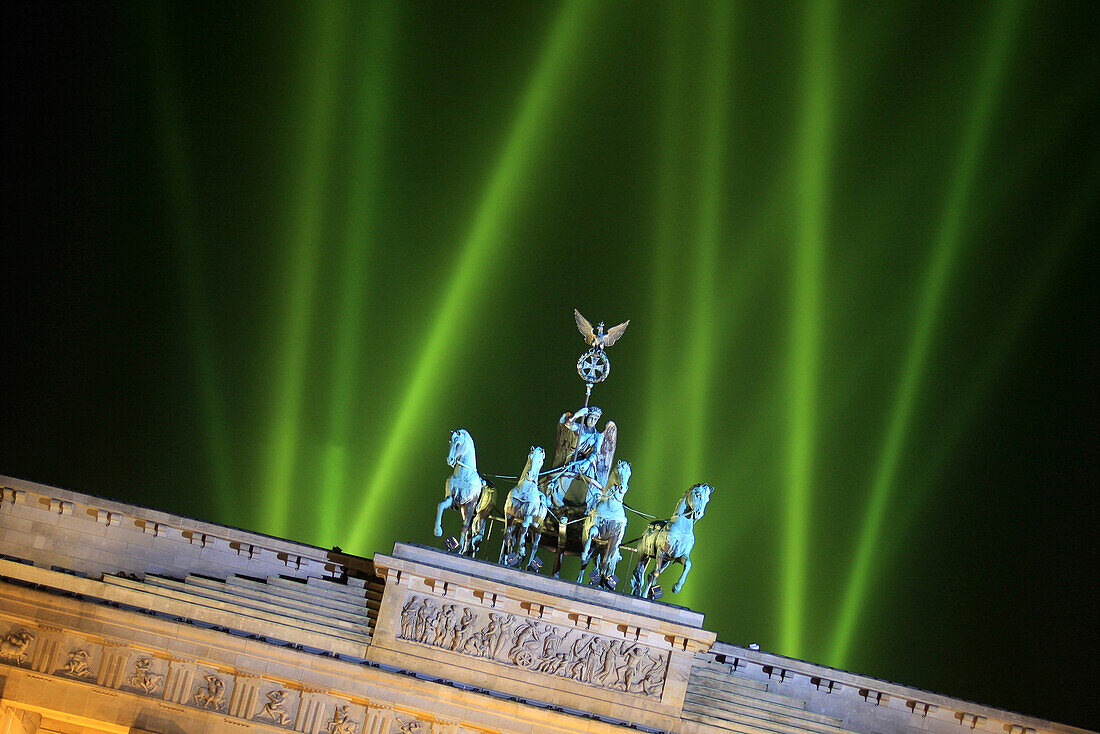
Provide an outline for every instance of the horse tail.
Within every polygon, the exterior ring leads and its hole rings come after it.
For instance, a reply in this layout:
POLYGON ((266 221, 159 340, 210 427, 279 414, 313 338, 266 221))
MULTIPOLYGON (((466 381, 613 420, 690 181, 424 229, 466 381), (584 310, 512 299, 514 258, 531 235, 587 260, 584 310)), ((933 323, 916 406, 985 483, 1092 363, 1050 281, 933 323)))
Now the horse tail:
POLYGON ((477 508, 477 514, 480 516, 486 516, 496 510, 495 504, 496 496, 496 487, 490 482, 484 481, 477 508))
POLYGON ((659 534, 668 525, 668 520, 654 520, 648 524, 641 538, 638 546, 639 550, 639 555, 646 556, 655 557, 657 553, 656 545, 659 534))

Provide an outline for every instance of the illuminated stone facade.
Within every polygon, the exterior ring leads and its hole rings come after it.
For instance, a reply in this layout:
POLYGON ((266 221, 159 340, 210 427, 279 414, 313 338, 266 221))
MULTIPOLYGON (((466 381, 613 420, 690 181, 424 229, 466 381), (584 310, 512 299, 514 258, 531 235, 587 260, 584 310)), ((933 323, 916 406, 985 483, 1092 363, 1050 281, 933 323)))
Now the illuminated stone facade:
POLYGON ((405 544, 370 560, 0 476, 0 734, 112 732, 301 732, 307 734, 422 734, 651 731, 763 734, 915 732, 1022 734, 1070 734, 1084 731, 812 664, 715 641, 699 613, 405 544))

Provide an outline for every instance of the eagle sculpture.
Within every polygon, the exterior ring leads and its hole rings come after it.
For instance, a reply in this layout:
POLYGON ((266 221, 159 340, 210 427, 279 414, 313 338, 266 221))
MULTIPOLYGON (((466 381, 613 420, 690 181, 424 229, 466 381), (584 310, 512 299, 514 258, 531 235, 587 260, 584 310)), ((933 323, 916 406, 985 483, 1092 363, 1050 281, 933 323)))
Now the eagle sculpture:
POLYGON ((578 328, 588 344, 598 350, 602 350, 613 345, 623 334, 629 324, 629 320, 613 327, 605 332, 604 327, 604 322, 600 322, 594 331, 590 322, 575 308, 575 317, 578 328))

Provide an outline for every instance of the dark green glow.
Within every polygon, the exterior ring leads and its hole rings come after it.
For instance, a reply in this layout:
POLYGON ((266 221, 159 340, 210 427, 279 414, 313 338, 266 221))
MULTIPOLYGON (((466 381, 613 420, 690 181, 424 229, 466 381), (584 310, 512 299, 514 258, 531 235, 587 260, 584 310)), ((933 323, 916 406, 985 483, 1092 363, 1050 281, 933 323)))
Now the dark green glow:
POLYGON ((363 375, 370 367, 361 356, 364 309, 368 291, 368 264, 375 242, 378 184, 382 174, 383 139, 389 103, 390 74, 396 29, 397 5, 388 2, 375 5, 360 15, 362 26, 354 36, 362 46, 362 53, 356 56, 359 77, 356 91, 353 147, 349 152, 354 161, 348 186, 349 205, 343 230, 339 290, 339 307, 335 321, 337 331, 331 359, 331 393, 328 408, 327 434, 315 531, 319 534, 338 525, 343 504, 341 493, 350 484, 349 463, 352 457, 349 430, 354 420, 356 388, 364 382, 363 375))
POLYGON ((828 150, 832 123, 833 43, 836 10, 830 2, 817 2, 807 7, 805 57, 803 61, 804 87, 802 131, 798 143, 800 159, 797 182, 796 244, 793 283, 792 320, 789 365, 790 398, 788 403, 789 439, 784 557, 782 580, 782 620, 780 648, 786 655, 801 656, 811 487, 814 481, 815 446, 817 425, 823 266, 827 234, 828 150))
MULTIPOLYGON (((1041 652, 1049 670, 1084 670, 1095 624, 1082 622, 1096 547, 1085 501, 1095 492, 1089 407, 1096 381, 1092 279, 1098 210, 1093 109, 1100 100, 1100 5, 1080 3, 792 3, 534 4, 368 3, 244 5, 9 4, 2 9, 11 63, 5 231, 5 288, 3 405, 17 420, 0 426, 0 472, 369 555, 398 539, 431 544, 430 512, 442 493, 447 428, 470 429, 485 473, 516 474, 530 444, 550 445, 557 417, 584 399, 573 365, 583 347, 570 322, 574 306, 593 319, 633 321, 593 399, 620 428, 619 456, 634 465, 630 504, 665 517, 687 485, 704 480, 718 488, 699 530, 692 580, 668 601, 701 610, 720 639, 831 663, 944 693, 1097 728, 1072 708, 1099 704, 1050 676, 1024 681, 1016 657, 1035 629, 1058 631, 1041 652)), ((640 534, 645 519, 631 515, 628 538, 640 534)))
POLYGON ((840 667, 846 664, 882 531, 884 515, 896 483, 896 472, 910 426, 911 418, 943 308, 954 263, 966 236, 966 214, 979 164, 988 141, 988 132, 1004 83, 1022 12, 1022 2, 1006 2, 999 5, 981 68, 974 104, 964 134, 941 225, 936 235, 917 306, 911 341, 906 352, 901 379, 896 391, 879 460, 874 470, 865 519, 857 544, 828 660, 830 664, 840 667))
POLYGON ((323 203, 336 97, 336 67, 346 25, 348 8, 344 3, 331 1, 318 4, 305 56, 311 64, 302 95, 303 124, 301 165, 291 222, 288 226, 286 289, 275 392, 277 402, 269 448, 266 494, 268 499, 261 507, 261 529, 277 534, 286 533, 292 509, 289 499, 295 463, 298 453, 310 329, 314 311, 314 296, 323 222, 323 203))
POLYGON ((192 346, 205 443, 217 512, 229 522, 243 523, 239 504, 233 502, 229 455, 230 441, 225 428, 226 420, 214 351, 208 304, 200 257, 202 242, 197 226, 198 216, 194 201, 193 178, 181 120, 177 82, 172 72, 173 66, 169 53, 164 5, 152 3, 146 6, 150 36, 151 66, 156 79, 159 144, 170 195, 170 211, 175 233, 173 248, 179 262, 182 294, 186 312, 187 335, 192 346))
MULTIPOLYGON (((681 460, 680 477, 701 477, 705 468, 706 438, 710 424, 709 408, 711 404, 715 355, 713 346, 717 338, 715 304, 712 294, 716 288, 718 272, 718 256, 724 234, 725 214, 722 210, 724 201, 726 149, 728 136, 729 97, 731 43, 733 16, 732 3, 718 2, 712 7, 709 20, 712 36, 709 40, 708 61, 705 74, 706 84, 703 103, 701 159, 699 168, 700 188, 697 214, 694 255, 695 266, 691 291, 695 316, 687 335, 687 347, 694 357, 684 375, 686 399, 684 440, 686 450, 681 460)), ((681 603, 691 605, 696 587, 688 584, 681 593, 681 603)))
MULTIPOLYGON (((980 414, 980 410, 1011 365, 1011 357, 1019 348, 1044 301, 1049 299, 1072 246, 1082 234, 1090 216, 1100 199, 1100 165, 1093 165, 1093 179, 1086 183, 1060 220, 1054 224, 1047 239, 1035 247, 1040 257, 1024 287, 1015 297, 977 368, 959 405, 946 423, 949 428, 925 463, 925 469, 911 485, 912 496, 907 499, 907 526, 920 516, 921 506, 935 490, 953 449, 957 447, 980 414)), ((892 542, 883 542, 883 557, 895 552, 905 533, 897 532, 892 542)))
POLYGON ((687 41, 685 13, 668 12, 663 15, 664 64, 660 90, 660 133, 658 141, 657 199, 655 203, 654 235, 650 292, 653 304, 647 355, 646 407, 641 444, 644 449, 633 465, 633 470, 639 477, 649 477, 647 482, 635 482, 629 502, 649 508, 659 502, 657 488, 668 483, 667 425, 663 417, 667 410, 673 364, 666 346, 673 337, 672 300, 677 284, 674 266, 678 246, 677 213, 681 203, 682 180, 679 174, 684 151, 683 141, 686 126, 684 122, 686 74, 684 59, 687 41))
POLYGON ((578 55, 591 8, 578 0, 572 0, 562 5, 542 55, 518 109, 517 115, 482 197, 434 319, 417 358, 408 386, 388 431, 377 464, 370 469, 360 508, 349 528, 349 538, 367 549, 385 542, 379 536, 388 537, 380 511, 383 500, 397 482, 399 472, 408 461, 408 445, 413 440, 423 413, 443 397, 445 365, 450 354, 459 346, 462 332, 473 326, 473 315, 484 308, 480 289, 491 271, 500 268, 500 257, 506 249, 502 240, 508 217, 516 203, 511 193, 535 162, 541 137, 546 134, 556 96, 560 94, 578 55))
POLYGON ((688 350, 695 355, 686 374, 688 403, 685 415, 687 452, 682 461, 681 476, 699 476, 704 468, 704 453, 714 356, 712 348, 717 338, 713 294, 717 281, 718 255, 722 242, 725 217, 723 212, 727 134, 726 122, 730 114, 728 97, 731 45, 732 3, 721 2, 714 5, 711 21, 710 57, 706 77, 706 96, 703 102, 703 137, 699 176, 701 183, 696 226, 695 269, 691 291, 694 302, 692 309, 696 316, 688 333, 688 350))

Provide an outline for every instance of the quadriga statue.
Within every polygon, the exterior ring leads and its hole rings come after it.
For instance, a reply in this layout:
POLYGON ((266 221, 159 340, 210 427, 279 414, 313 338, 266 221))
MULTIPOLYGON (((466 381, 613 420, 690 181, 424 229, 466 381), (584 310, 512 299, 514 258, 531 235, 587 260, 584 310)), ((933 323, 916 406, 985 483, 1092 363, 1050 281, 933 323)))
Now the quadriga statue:
POLYGON ((682 564, 683 570, 673 589, 674 594, 680 592, 692 566, 690 554, 694 545, 694 523, 702 518, 712 493, 712 488, 703 482, 690 487, 679 502, 671 518, 667 520, 657 520, 649 523, 639 543, 639 558, 631 579, 631 594, 648 598, 661 573, 674 561, 682 564), (646 577, 646 571, 651 560, 657 561, 653 571, 646 577))

